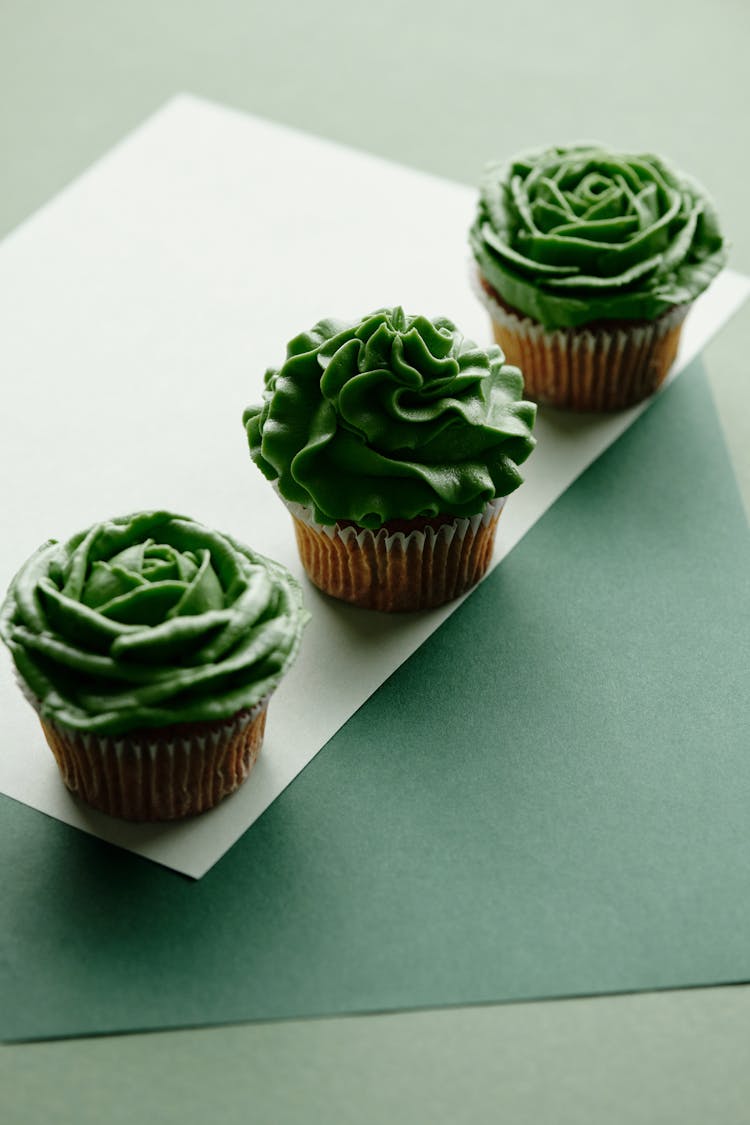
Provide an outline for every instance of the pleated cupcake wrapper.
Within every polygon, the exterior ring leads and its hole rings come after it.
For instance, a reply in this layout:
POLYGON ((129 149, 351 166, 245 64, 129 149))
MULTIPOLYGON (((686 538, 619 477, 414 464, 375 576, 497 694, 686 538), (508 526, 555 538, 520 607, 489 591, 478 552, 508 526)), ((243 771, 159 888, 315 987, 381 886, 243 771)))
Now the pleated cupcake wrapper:
POLYGON ((524 375, 524 395, 541 403, 574 410, 604 412, 622 409, 640 402, 655 392, 666 376, 676 356, 682 326, 690 304, 676 306, 651 322, 633 322, 627 327, 587 327, 547 330, 540 324, 499 304, 477 279, 474 272, 475 290, 489 311, 496 340, 504 352, 507 362, 519 367, 524 375))
POLYGON ((500 497, 490 502, 482 512, 470 518, 456 518, 449 522, 403 532, 334 525, 320 525, 313 520, 309 509, 301 505, 284 501, 292 516, 301 560, 311 581, 327 594, 361 607, 391 612, 409 611, 434 607, 459 597, 479 581, 488 568, 492 555, 496 526, 506 498, 500 497))
MULTIPOLYGON (((158 730, 129 732, 120 736, 109 736, 74 730, 40 714, 39 718, 47 741, 55 757, 66 787, 94 808, 114 816, 133 821, 156 821, 180 819, 200 813, 215 806, 244 782, 256 761, 263 741, 268 701, 267 697, 253 708, 241 711, 228 720, 190 724, 158 730)), ((25 691, 26 695, 39 714, 39 701, 25 691)))

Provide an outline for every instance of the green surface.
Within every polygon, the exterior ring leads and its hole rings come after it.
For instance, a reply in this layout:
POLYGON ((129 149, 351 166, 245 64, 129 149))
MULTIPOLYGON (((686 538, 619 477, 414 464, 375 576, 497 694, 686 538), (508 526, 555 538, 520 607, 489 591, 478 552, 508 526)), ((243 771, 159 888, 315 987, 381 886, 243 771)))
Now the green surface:
POLYGON ((6 861, 3 898, 14 926, 3 983, 2 1037, 18 1039, 710 984, 750 979, 750 874, 747 662, 750 615, 746 526, 704 380, 694 365, 567 492, 492 575, 345 726, 212 871, 197 884, 4 800, 0 847, 6 861))
POLYGON ((6 1125, 32 1125, 69 1119, 79 1125, 127 1125, 140 1119, 152 1125, 181 1125, 185 1121, 221 1121, 223 1125, 306 1125, 337 1122, 428 1122, 432 1125, 495 1125, 500 1121, 579 1125, 586 1121, 616 1125, 683 1125, 687 1121, 747 1125, 750 1082, 747 1073, 747 1029, 750 1018, 750 990, 724 989, 473 1009, 165 1033, 153 1036, 120 1037, 6 1048, 0 1054, 0 1086, 15 1091, 6 1125))
MULTIPOLYGON (((3 155, 0 233, 7 232, 176 91, 187 89, 471 184, 486 160, 534 144, 589 136, 626 148, 651 146, 690 170, 712 190, 733 245, 732 265, 750 273, 750 224, 746 215, 750 152, 744 141, 750 85, 746 62, 750 15, 747 0, 691 0, 657 6, 646 0, 606 9, 596 0, 561 5, 545 0, 533 5, 473 0, 447 11, 426 0, 365 6, 330 0, 306 7, 287 0, 268 6, 225 0, 186 5, 176 0, 134 0, 126 5, 90 0, 6 0, 0 7, 0 145, 3 155)), ((452 1121, 575 1122, 746 1123, 748 988, 628 997, 243 1028, 6 1048, 0 1054, 0 1110, 9 1124, 132 1120, 193 1122, 220 1115, 225 1120, 294 1121, 452 1121)), ((750 395, 746 361, 750 306, 706 350, 707 369, 746 502, 750 496, 750 395)))

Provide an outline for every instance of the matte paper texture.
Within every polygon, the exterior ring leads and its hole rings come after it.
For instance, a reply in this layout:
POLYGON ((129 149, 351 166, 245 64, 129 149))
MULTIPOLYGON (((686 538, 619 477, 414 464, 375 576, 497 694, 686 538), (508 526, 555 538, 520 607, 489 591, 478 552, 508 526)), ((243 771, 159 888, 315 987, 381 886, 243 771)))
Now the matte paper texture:
MULTIPOLYGON (((411 311, 449 314, 469 337, 490 342, 489 320, 467 283, 467 233, 477 192, 191 98, 177 98, 4 242, 0 250, 0 366, 13 408, 0 413, 0 457, 8 487, 0 559, 2 589, 23 560, 48 537, 65 538, 96 520, 142 508, 168 506, 236 536, 301 573, 288 514, 249 458, 240 419, 244 405, 260 399, 264 368, 282 360, 286 341, 322 316, 357 317, 378 306, 400 302, 411 311)), ((213 812, 179 825, 133 825, 100 815, 75 801, 65 790, 34 715, 16 688, 7 660, 0 671, 0 790, 62 820, 191 875, 200 876, 222 855, 382 682, 421 644, 455 607, 395 620, 333 604, 305 584, 312 617, 298 662, 271 702, 265 746, 248 784, 213 812)), ((505 556, 579 473, 637 418, 637 410, 606 418, 578 418, 546 412, 537 424, 538 448, 523 470, 527 483, 510 498, 499 524, 495 561, 505 556)), ((688 361, 748 293, 747 280, 727 271, 697 304, 687 323, 679 364, 688 361)))
POLYGON ((748 533, 709 392, 698 369, 675 384, 578 480, 485 582, 351 719, 215 868, 196 884, 9 801, 0 801, 6 931, 0 1016, 4 1038, 29 1038, 711 984, 750 979, 750 873, 748 715, 748 533))

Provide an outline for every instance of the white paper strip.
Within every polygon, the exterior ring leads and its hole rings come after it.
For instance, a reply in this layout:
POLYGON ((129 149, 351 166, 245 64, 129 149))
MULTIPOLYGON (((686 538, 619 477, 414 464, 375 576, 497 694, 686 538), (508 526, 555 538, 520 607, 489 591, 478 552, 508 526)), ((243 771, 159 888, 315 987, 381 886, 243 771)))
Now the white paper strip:
MULTIPOLYGON (((282 361, 287 340, 323 316, 357 317, 379 306, 401 303, 408 311, 450 315, 468 336, 489 343, 489 322, 467 283, 467 232, 475 202, 475 191, 184 95, 176 98, 0 245, 0 374, 4 403, 0 421, 4 521, 0 552, 0 590, 28 555, 48 537, 63 538, 99 519, 142 508, 170 507, 243 539, 301 574, 288 514, 248 457, 241 419, 243 406, 260 398, 264 369, 282 361)), ((54 817, 197 878, 227 850, 381 683, 430 635, 455 607, 395 619, 334 604, 307 585, 307 603, 313 614, 299 660, 271 702, 265 748, 247 785, 217 809, 183 825, 147 826, 124 824, 87 810, 65 792, 34 715, 15 686, 9 659, 0 668, 0 791, 54 817)), ((611 418, 585 419, 547 412, 539 419, 537 450, 525 468, 526 484, 510 499, 499 525, 497 563, 569 485, 641 413, 639 408, 611 418)), ((749 280, 727 270, 697 304, 686 326, 678 366, 683 368, 748 295, 749 280)))

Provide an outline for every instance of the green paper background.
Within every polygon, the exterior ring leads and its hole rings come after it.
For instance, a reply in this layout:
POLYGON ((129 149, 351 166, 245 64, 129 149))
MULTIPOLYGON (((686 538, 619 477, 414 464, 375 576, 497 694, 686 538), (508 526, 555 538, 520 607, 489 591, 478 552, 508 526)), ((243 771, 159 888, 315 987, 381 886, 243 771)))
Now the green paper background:
POLYGON ((203 880, 193 883, 6 800, 0 838, 13 940, 8 952, 2 1034, 14 1039, 661 988, 750 978, 749 720, 746 681, 748 630, 746 526, 736 491, 727 487, 727 463, 706 384, 695 369, 680 378, 558 502, 493 574, 339 732, 297 780, 203 880))
POLYGON ((726 988, 423 1012, 352 1019, 310 1020, 171 1032, 145 1036, 120 1036, 6 1047, 0 1054, 0 1087, 13 1091, 11 1125, 69 1120, 77 1125, 126 1125, 142 1120, 151 1125, 184 1125, 184 1121, 221 1121, 222 1125, 302 1125, 359 1122, 495 1125, 499 1122, 617 1125, 683 1125, 687 1122, 746 1124, 750 1085, 747 1076, 747 1029, 750 1016, 750 989, 726 988))

